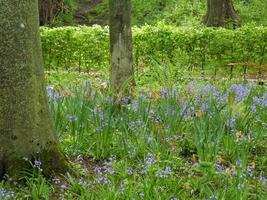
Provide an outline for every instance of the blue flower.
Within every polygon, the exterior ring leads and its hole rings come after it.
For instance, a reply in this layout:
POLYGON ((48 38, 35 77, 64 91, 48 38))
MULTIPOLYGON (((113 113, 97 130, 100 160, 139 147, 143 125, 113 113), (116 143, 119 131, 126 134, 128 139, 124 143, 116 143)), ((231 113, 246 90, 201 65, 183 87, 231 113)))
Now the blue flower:
POLYGON ((242 167, 242 160, 241 159, 237 159, 236 161, 236 165, 239 167, 242 167))
POLYGON ((238 190, 242 190, 244 187, 245 186, 244 183, 239 183, 237 187, 238 190))
POLYGON ((53 87, 55 86, 50 85, 48 87, 47 85, 46 91, 47 89, 47 94, 48 98, 53 100, 57 100, 63 97, 59 92, 57 92, 55 88, 53 87))
POLYGON ((39 170, 39 171, 43 171, 43 169, 41 167, 41 161, 35 160, 34 163, 33 167, 39 170))
POLYGON ((261 184, 265 185, 267 182, 266 178, 265 178, 263 173, 262 170, 259 177, 259 182, 260 180, 261 184))
POLYGON ((155 176, 157 177, 164 178, 168 178, 171 173, 171 168, 168 164, 165 169, 166 170, 160 170, 162 169, 157 170, 155 176))
POLYGON ((79 118, 75 115, 72 115, 68 114, 67 117, 67 119, 71 122, 77 121, 78 119, 79 118))
POLYGON ((238 103, 244 100, 250 93, 250 89, 246 87, 242 84, 233 84, 230 88, 235 94, 236 95, 235 98, 235 102, 238 103))

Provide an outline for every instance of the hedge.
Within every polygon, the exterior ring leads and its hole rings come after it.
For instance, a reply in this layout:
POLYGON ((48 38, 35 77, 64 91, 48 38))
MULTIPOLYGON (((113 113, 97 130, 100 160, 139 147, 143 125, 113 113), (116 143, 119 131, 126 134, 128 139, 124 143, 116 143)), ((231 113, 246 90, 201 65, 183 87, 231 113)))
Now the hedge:
MULTIPOLYGON (((136 27, 133 28, 133 43, 135 63, 137 65, 153 66, 153 60, 157 60, 161 62, 169 61, 173 63, 181 62, 190 67, 224 66, 230 63, 240 63, 249 62, 261 65, 266 64, 267 52, 267 27, 259 26, 245 26, 236 30, 206 28, 204 27, 173 27, 162 24, 155 26, 144 26, 140 28, 136 27)), ((46 69, 62 68, 69 69, 86 69, 107 67, 109 64, 109 36, 108 27, 92 26, 94 27, 79 26, 81 27, 45 28, 41 28, 41 36, 45 65, 46 69)))

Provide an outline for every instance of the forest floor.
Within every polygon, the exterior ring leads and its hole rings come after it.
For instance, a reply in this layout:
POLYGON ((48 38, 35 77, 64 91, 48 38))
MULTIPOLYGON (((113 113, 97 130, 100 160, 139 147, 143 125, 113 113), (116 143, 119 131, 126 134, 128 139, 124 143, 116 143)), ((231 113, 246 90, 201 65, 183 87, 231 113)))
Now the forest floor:
POLYGON ((74 16, 74 20, 76 24, 85 25, 94 25, 92 24, 106 25, 108 20, 108 11, 100 6, 106 3, 105 0, 78 0, 77 2, 77 6, 78 8, 74 16))

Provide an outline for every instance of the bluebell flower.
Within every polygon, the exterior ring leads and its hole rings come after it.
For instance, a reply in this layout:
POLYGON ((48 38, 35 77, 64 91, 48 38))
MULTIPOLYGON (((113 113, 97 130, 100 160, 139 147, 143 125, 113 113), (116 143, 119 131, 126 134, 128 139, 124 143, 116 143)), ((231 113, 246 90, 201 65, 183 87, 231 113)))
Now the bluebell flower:
POLYGON ((94 169, 94 172, 99 175, 100 175, 104 174, 102 172, 102 168, 98 166, 97 165, 94 169))
POLYGON ((152 143, 154 139, 153 137, 146 135, 144 136, 146 141, 148 142, 146 143, 152 143))
POLYGON ((261 184, 265 185, 267 182, 266 178, 264 176, 263 171, 260 172, 259 180, 261 183, 261 184))
POLYGON ((244 183, 239 183, 237 187, 238 190, 242 190, 244 187, 245 186, 244 183))
POLYGON ((261 103, 261 99, 257 96, 254 96, 253 98, 253 102, 256 104, 260 104, 261 103))
POLYGON ((150 167, 154 164, 155 158, 152 154, 149 154, 148 156, 144 158, 144 161, 148 167, 150 167))
POLYGON ((235 118, 232 117, 227 120, 227 124, 228 128, 232 129, 230 130, 235 130, 235 120, 236 122, 235 118))
POLYGON ((210 92, 214 92, 215 88, 215 87, 209 84, 207 84, 202 90, 203 93, 205 94, 209 94, 210 92))
POLYGON ((104 163, 104 167, 107 173, 112 175, 113 174, 117 173, 116 172, 116 170, 112 167, 112 163, 116 161, 113 160, 113 158, 109 158, 109 161, 105 161, 104 163))
POLYGON ((236 161, 236 165, 239 167, 242 167, 242 160, 241 159, 237 159, 236 161))
POLYGON ((209 108, 207 103, 202 103, 201 107, 200 108, 200 112, 206 112, 204 111, 208 110, 208 108, 209 108))
POLYGON ((222 165, 218 163, 217 162, 215 166, 216 168, 216 172, 219 173, 223 173, 224 171, 224 169, 222 165))
POLYGON ((56 178, 53 178, 52 180, 54 184, 60 184, 60 179, 56 178))
POLYGON ((218 200, 219 199, 218 194, 215 194, 210 196, 209 195, 208 199, 213 200, 218 200))
POLYGON ((133 158, 137 153, 137 149, 135 147, 130 151, 128 153, 129 158, 133 158))
POLYGON ((190 92, 192 92, 200 88, 199 87, 199 86, 197 82, 195 81, 191 81, 188 85, 187 87, 190 92))
POLYGON ((68 114, 66 117, 67 117, 68 121, 73 122, 78 120, 78 117, 75 115, 68 114))
POLYGON ((58 92, 56 90, 54 86, 50 85, 46 87, 47 94, 49 99, 56 100, 57 100, 63 97, 63 95, 62 95, 58 92))
POLYGON ((144 194, 145 193, 141 192, 139 194, 140 199, 143 199, 144 198, 144 194))
POLYGON ((63 184, 61 186, 60 185, 61 191, 63 191, 67 189, 67 185, 65 184, 63 184))
POLYGON ((262 99, 262 103, 261 103, 263 107, 267 107, 267 92, 265 93, 264 94, 262 99))
POLYGON ((233 84, 230 88, 235 94, 235 102, 238 103, 242 101, 249 95, 251 90, 243 85, 244 84, 233 84))
POLYGON ((35 160, 33 164, 33 167, 39 170, 40 172, 44 170, 41 168, 41 161, 35 160))
POLYGON ((255 104, 254 103, 251 107, 251 112, 255 114, 257 112, 257 108, 255 104))
POLYGON ((157 177, 164 178, 168 178, 171 173, 171 167, 167 165, 165 169, 166 170, 160 170, 162 169, 157 170, 155 176, 157 177))
POLYGON ((109 184, 112 182, 106 177, 98 177, 94 179, 96 180, 95 181, 100 184, 109 184))
POLYGON ((127 169, 127 173, 128 175, 132 175, 133 173, 133 168, 132 167, 128 167, 127 169))
POLYGON ((162 98, 166 98, 168 94, 168 89, 163 89, 160 94, 160 95, 162 98))

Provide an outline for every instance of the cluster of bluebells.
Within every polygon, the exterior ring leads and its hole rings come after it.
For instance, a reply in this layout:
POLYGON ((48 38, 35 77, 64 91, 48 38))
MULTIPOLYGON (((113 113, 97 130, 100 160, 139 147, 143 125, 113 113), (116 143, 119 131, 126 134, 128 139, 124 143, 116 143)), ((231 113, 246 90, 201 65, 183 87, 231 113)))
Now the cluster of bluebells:
POLYGON ((165 168, 165 170, 160 170, 162 169, 157 170, 155 176, 156 174, 156 177, 164 178, 168 178, 171 174, 171 168, 168 164, 165 168))
POLYGON ((77 121, 78 119, 79 118, 75 115, 67 114, 67 116, 66 116, 68 121, 73 122, 77 121))
POLYGON ((210 97, 214 98, 214 99, 218 105, 223 105, 226 101, 228 98, 229 94, 226 92, 220 92, 215 86, 208 84, 204 86, 199 85, 199 84, 194 81, 188 84, 188 89, 189 93, 194 94, 192 97, 193 97, 193 103, 191 106, 187 105, 191 103, 187 102, 181 102, 179 103, 183 105, 183 110, 187 109, 185 117, 185 119, 191 120, 195 114, 196 111, 203 113, 209 111, 209 105, 206 100, 210 97))
POLYGON ((127 174, 129 175, 133 175, 134 172, 132 167, 130 165, 127 169, 127 174))
POLYGON ((168 98, 173 98, 177 99, 179 96, 179 91, 177 90, 175 90, 171 88, 164 88, 160 93, 161 98, 165 98, 170 97, 168 98))
POLYGON ((247 97, 248 97, 251 91, 251 89, 247 87, 242 84, 233 84, 230 88, 235 94, 235 102, 238 103, 242 101, 247 97))
POLYGON ((110 174, 111 175, 115 174, 116 172, 116 171, 112 166, 114 162, 115 164, 116 160, 116 159, 112 157, 109 158, 109 159, 104 162, 104 166, 103 167, 106 173, 110 174))
POLYGON ((79 180, 79 185, 81 185, 85 187, 90 187, 91 185, 91 183, 83 177, 82 176, 79 180))
POLYGON ((152 154, 148 154, 144 159, 144 163, 145 164, 141 165, 141 174, 146 174, 155 162, 155 156, 152 154))
POLYGON ((101 184, 107 185, 105 184, 109 184, 112 182, 106 177, 96 177, 95 179, 96 183, 101 184))
POLYGON ((110 184, 111 181, 110 180, 107 176, 108 175, 114 175, 116 172, 112 165, 116 162, 116 158, 114 157, 110 157, 109 159, 104 162, 102 167, 98 166, 95 167, 94 170, 96 176, 95 178, 95 182, 101 184, 110 184))
POLYGON ((227 125, 228 129, 232 132, 236 132, 237 131, 235 127, 236 125, 236 119, 233 117, 231 117, 227 119, 227 125))
POLYGON ((144 137, 147 143, 152 143, 154 140, 154 138, 148 135, 144 135, 144 137))
MULTIPOLYGON (((207 98, 211 96, 215 98, 216 102, 220 104, 226 103, 230 94, 234 94, 236 103, 243 101, 250 95, 251 89, 242 84, 233 84, 228 92, 221 92, 215 87, 208 84, 202 87, 195 82, 191 82, 188 86, 189 92, 193 93, 193 101, 186 99, 178 98, 178 94, 176 91, 169 89, 162 90, 160 94, 161 97, 160 102, 170 97, 174 97, 177 101, 177 105, 171 105, 165 110, 166 112, 160 115, 158 110, 154 107, 145 109, 149 119, 156 124, 168 123, 167 117, 179 116, 183 115, 183 120, 191 120, 195 117, 197 112, 205 113, 211 110, 207 101, 207 98)), ((255 173, 254 168, 250 166, 244 167, 242 160, 238 159, 236 163, 227 168, 222 162, 215 162, 216 172, 219 174, 227 173, 228 169, 232 175, 240 180, 236 185, 237 189, 241 190, 246 187, 246 181, 248 177, 255 173)), ((108 126, 115 126, 118 121, 125 122, 125 118, 115 119, 110 119, 115 121, 110 122, 109 113, 100 106, 95 104, 95 107, 91 108, 90 116, 92 123, 94 123, 97 132, 102 132, 108 126)), ((116 170, 113 167, 117 159, 111 158, 106 160, 103 165, 94 167, 95 176, 94 183, 103 184, 110 184, 113 179, 109 179, 112 175, 117 174, 116 170)), ((139 173, 146 174, 152 171, 155 176, 161 178, 169 178, 173 173, 170 166, 167 165, 165 168, 159 169, 155 171, 151 170, 157 161, 156 156, 149 153, 139 165, 140 169, 139 173)), ((155 140, 148 129, 147 121, 138 116, 135 120, 128 122, 128 130, 134 133, 140 132, 145 133, 141 138, 145 140, 148 144, 153 143, 154 145, 155 140)), ((267 107, 267 93, 264 93, 262 97, 255 96, 253 99, 252 111, 256 113, 258 107, 267 107)), ((227 125, 231 132, 236 133, 236 128, 239 124, 238 118, 233 115, 227 119, 227 125)), ((140 99, 131 101, 130 110, 136 113, 141 112, 140 99)), ((128 153, 129 158, 134 158, 138 152, 138 146, 129 143, 128 147, 131 149, 128 153)), ((48 89, 48 94, 50 98, 55 99, 60 98, 61 93, 57 93, 53 88, 48 89)), ((76 161, 84 166, 84 173, 88 172, 88 169, 86 168, 82 157, 78 157, 76 161)), ((67 115, 67 120, 71 122, 77 121, 78 117, 74 115, 67 115)), ((266 184, 266 179, 262 171, 258 178, 261 183, 266 184)), ((126 170, 127 175, 134 175, 134 170, 130 165, 126 170)), ((173 132, 173 125, 164 124, 166 128, 166 132, 173 132)), ((35 160, 34 167, 41 171, 41 162, 35 160)), ((90 185, 84 178, 80 178, 79 184, 84 185, 90 185)), ((125 190, 126 183, 122 183, 120 189, 123 194, 125 190)), ((209 199, 218 199, 218 195, 216 194, 207 198, 209 199)), ((144 198, 144 193, 140 191, 139 195, 140 199, 144 198)), ((53 180, 55 184, 60 184, 60 180, 57 179, 53 180)), ((171 136, 165 138, 166 142, 170 142, 171 136)), ((88 90, 89 95, 96 95, 90 90, 88 90)), ((63 183, 62 190, 65 190, 66 187, 63 183)), ((196 161, 193 165, 197 166, 199 165, 196 161)), ((111 101, 108 96, 107 102, 111 101)), ((170 198, 174 200, 175 198, 170 198)))
POLYGON ((133 146, 129 152, 128 150, 128 157, 130 158, 134 158, 136 155, 138 151, 136 147, 133 146))
POLYGON ((14 199, 15 193, 12 191, 6 191, 5 189, 1 188, 0 189, 0 199, 14 199))
POLYGON ((60 93, 55 90, 54 86, 50 85, 48 87, 47 85, 46 91, 47 89, 47 94, 49 98, 49 99, 56 100, 57 100, 63 97, 60 93))
POLYGON ((39 171, 42 172, 43 170, 41 167, 41 161, 37 160, 35 160, 33 164, 33 167, 39 171))
POLYGON ((206 199, 209 200, 218 200, 219 199, 219 195, 218 194, 214 194, 210 196, 206 199))
POLYGON ((52 100, 58 100, 64 98, 62 97, 74 96, 72 92, 67 88, 63 91, 61 92, 57 91, 57 90, 54 86, 50 85, 46 88, 48 98, 52 100))
POLYGON ((264 175, 263 171, 260 172, 259 180, 262 185, 266 185, 267 184, 267 180, 264 175))
POLYGON ((267 92, 265 92, 262 97, 254 96, 253 99, 253 103, 251 107, 252 112, 255 114, 257 111, 258 106, 260 108, 266 108, 267 106, 267 92))
POLYGON ((147 130, 147 126, 144 122, 143 120, 139 119, 135 120, 137 121, 133 121, 129 122, 128 126, 129 130, 130 130, 134 133, 138 133, 138 131, 145 131, 147 130))
POLYGON ((157 123, 157 124, 161 122, 162 121, 160 117, 155 110, 151 109, 149 109, 147 110, 148 116, 148 118, 155 123, 157 123))
POLYGON ((99 108, 95 108, 93 111, 93 115, 91 115, 92 119, 92 122, 96 121, 96 132, 101 133, 99 132, 103 132, 105 128, 109 126, 111 123, 111 125, 115 124, 114 120, 112 121, 111 122, 109 118, 106 114, 103 109, 99 108), (93 120, 93 118, 95 118, 98 120, 93 120))
MULTIPOLYGON (((61 182, 59 178, 56 177, 52 179, 53 184, 58 185, 60 188, 61 192, 63 192, 68 189, 68 186, 66 184, 62 183, 61 182)), ((60 198, 58 199, 64 200, 64 195, 62 194, 60 194, 60 198)))

